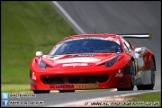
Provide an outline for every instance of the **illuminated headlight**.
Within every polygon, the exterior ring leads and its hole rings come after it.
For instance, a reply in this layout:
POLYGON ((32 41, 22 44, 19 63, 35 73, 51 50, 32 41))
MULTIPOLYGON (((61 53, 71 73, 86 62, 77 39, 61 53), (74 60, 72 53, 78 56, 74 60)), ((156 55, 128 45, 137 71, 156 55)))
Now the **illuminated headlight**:
POLYGON ((40 57, 38 64, 39 68, 45 69, 46 65, 47 64, 43 63, 41 58, 40 57))
POLYGON ((118 60, 119 56, 119 55, 115 57, 111 60, 105 63, 106 68, 107 67, 110 67, 118 60))

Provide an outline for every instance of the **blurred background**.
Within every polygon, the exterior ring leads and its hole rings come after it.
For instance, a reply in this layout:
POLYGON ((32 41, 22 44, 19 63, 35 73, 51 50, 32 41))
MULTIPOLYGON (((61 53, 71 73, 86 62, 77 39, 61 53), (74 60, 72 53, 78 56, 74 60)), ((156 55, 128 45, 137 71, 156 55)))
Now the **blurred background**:
POLYGON ((39 50, 43 51, 44 54, 48 54, 48 53, 56 43, 57 42, 64 37, 70 35, 75 34, 74 30, 70 27, 66 21, 58 14, 49 2, 45 1, 2 1, 1 4, 1 59, 1 79, 2 91, 12 92, 17 91, 28 90, 28 92, 30 88, 29 71, 29 67, 31 59, 35 56, 35 51, 39 50))

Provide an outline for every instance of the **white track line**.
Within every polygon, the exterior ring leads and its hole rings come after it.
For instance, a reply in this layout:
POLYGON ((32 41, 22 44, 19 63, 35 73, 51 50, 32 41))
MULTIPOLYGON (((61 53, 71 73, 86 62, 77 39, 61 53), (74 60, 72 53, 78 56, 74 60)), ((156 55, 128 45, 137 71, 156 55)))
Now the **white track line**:
POLYGON ((101 97, 92 99, 88 99, 79 101, 75 101, 61 104, 54 105, 50 105, 46 107, 68 107, 72 106, 70 107, 75 106, 73 107, 82 106, 89 107, 90 103, 93 102, 104 102, 108 101, 113 102, 118 102, 125 101, 124 98, 119 98, 122 97, 130 96, 142 94, 146 93, 155 92, 162 91, 160 90, 153 90, 149 91, 143 91, 139 93, 133 93, 118 95, 113 96, 101 97))
POLYGON ((53 4, 62 12, 65 16, 73 25, 81 34, 84 34, 85 32, 72 18, 61 6, 57 1, 52 1, 53 4))

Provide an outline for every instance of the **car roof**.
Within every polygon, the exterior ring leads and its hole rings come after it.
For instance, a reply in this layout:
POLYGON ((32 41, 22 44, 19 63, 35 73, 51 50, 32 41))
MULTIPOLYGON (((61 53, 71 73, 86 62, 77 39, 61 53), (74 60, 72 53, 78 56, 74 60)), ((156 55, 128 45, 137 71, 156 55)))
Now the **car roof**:
POLYGON ((101 36, 110 37, 116 37, 118 35, 114 34, 109 34, 103 33, 105 34, 80 34, 69 36, 67 37, 81 37, 90 36, 97 37, 101 36))
POLYGON ((114 34, 111 34, 105 33, 103 34, 80 34, 68 36, 61 40, 62 41, 64 41, 70 39, 74 39, 88 37, 96 37, 101 38, 99 37, 104 38, 104 40, 114 41, 120 44, 120 37, 118 35, 114 34))

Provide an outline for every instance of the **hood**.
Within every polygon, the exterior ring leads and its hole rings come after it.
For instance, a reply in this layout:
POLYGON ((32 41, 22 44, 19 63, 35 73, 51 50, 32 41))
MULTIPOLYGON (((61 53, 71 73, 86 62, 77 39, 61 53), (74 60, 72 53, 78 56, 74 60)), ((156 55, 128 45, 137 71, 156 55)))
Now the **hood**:
POLYGON ((47 55, 43 55, 42 57, 42 61, 47 64, 53 67, 54 66, 61 64, 64 66, 70 66, 74 65, 81 66, 87 66, 88 64, 89 63, 97 65, 99 65, 108 61, 111 60, 119 54, 115 53, 108 53, 106 54, 74 54, 58 55, 53 56, 47 55))

